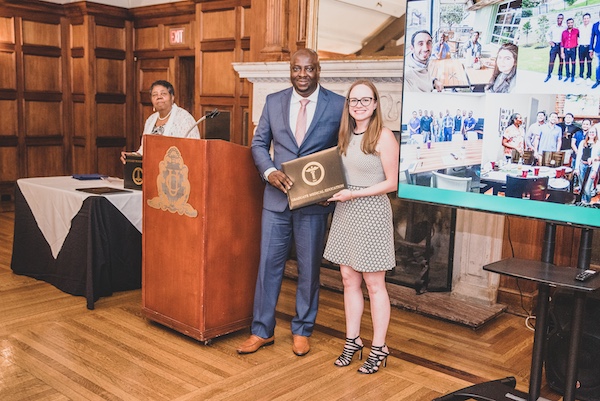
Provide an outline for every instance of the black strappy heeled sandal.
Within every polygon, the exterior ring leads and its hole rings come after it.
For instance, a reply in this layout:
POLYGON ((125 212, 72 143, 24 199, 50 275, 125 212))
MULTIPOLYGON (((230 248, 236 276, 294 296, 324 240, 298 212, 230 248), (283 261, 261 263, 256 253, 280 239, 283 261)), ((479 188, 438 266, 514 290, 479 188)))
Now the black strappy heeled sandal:
POLYGON ((364 346, 357 343, 356 341, 361 336, 357 336, 357 337, 353 339, 347 338, 344 347, 342 354, 338 357, 334 363, 335 366, 342 367, 348 366, 351 362, 355 353, 359 351, 359 360, 362 360, 362 351, 364 346))
POLYGON ((358 370, 359 373, 364 374, 371 374, 376 373, 379 369, 383 362, 383 367, 387 367, 387 359, 389 352, 382 350, 387 347, 385 343, 384 345, 380 346, 372 346, 370 353, 367 359, 364 363, 358 370))

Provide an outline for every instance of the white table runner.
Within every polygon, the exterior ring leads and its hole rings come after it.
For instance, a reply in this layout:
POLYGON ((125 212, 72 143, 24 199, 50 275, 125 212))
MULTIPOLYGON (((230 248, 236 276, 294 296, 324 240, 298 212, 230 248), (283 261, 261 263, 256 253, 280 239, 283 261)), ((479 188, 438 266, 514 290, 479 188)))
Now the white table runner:
MULTIPOLYGON (((79 188, 108 187, 123 189, 123 180, 116 178, 110 178, 103 180, 78 180, 68 176, 43 177, 19 179, 17 183, 34 216, 39 228, 51 248, 52 254, 55 260, 70 230, 72 220, 80 210, 85 199, 90 196, 98 196, 92 194, 75 190, 79 188)), ((142 233, 142 191, 132 191, 128 192, 109 194, 104 196, 142 233)))

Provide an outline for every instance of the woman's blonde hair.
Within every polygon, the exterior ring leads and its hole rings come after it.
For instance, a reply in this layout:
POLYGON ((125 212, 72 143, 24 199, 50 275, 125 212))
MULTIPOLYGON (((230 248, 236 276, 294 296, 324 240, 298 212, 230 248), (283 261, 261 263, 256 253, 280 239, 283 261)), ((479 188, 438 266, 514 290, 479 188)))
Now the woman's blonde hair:
POLYGON ((584 141, 584 146, 586 146, 590 144, 590 142, 595 145, 598 141, 598 131, 595 126, 592 126, 588 131, 583 141, 584 141), (589 134, 592 130, 596 133, 596 134, 593 140, 590 141, 589 134))
POLYGON ((366 154, 377 154, 376 147, 380 137, 383 126, 382 116, 379 106, 379 94, 374 84, 368 80, 362 79, 354 82, 348 90, 348 95, 346 99, 346 106, 341 119, 338 140, 338 147, 341 155, 345 155, 352 135, 356 126, 356 122, 349 112, 349 96, 355 86, 364 85, 370 88, 373 93, 373 101, 377 103, 362 141, 361 146, 361 150, 366 154))

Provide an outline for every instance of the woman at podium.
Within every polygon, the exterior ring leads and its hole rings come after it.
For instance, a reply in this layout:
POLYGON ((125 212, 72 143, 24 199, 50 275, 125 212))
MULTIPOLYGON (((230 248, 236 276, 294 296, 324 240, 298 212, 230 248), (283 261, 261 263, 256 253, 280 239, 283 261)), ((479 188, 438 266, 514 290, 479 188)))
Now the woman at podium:
MULTIPOLYGON (((200 138, 200 134, 194 118, 189 112, 175 104, 175 93, 173 85, 167 81, 163 80, 158 80, 153 83, 150 88, 151 101, 155 112, 148 117, 145 123, 143 135, 158 135, 183 138, 200 138)), ((135 153, 143 155, 143 137, 139 148, 135 153)), ((121 161, 125 164, 125 156, 126 152, 122 152, 121 157, 121 161)))

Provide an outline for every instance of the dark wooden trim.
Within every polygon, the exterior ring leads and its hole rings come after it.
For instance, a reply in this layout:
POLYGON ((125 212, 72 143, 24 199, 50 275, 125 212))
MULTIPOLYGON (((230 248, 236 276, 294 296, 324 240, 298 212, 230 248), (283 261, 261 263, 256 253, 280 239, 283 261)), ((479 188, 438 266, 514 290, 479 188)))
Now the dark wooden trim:
POLYGON ((103 48, 96 48, 95 51, 96 58, 108 59, 119 60, 125 60, 126 56, 126 52, 124 50, 120 50, 103 48))
POLYGON ((247 37, 241 39, 241 49, 245 51, 249 51, 250 49, 250 44, 251 42, 249 37, 247 37))
POLYGON ((226 38, 228 39, 223 39, 205 40, 200 42, 200 51, 210 52, 213 51, 228 51, 235 50, 236 46, 236 42, 235 38, 226 38))
POLYGON ((18 138, 15 136, 0 136, 0 147, 17 147, 18 145, 18 138))
POLYGON ((63 97, 61 92, 23 92, 23 99, 27 101, 35 101, 56 102, 63 102, 63 97))
POLYGON ((56 146, 63 147, 63 136, 59 135, 46 136, 42 136, 28 135, 25 139, 25 144, 27 147, 44 146, 56 146))
POLYGON ((126 147, 126 138, 124 137, 97 137, 96 140, 96 144, 97 148, 121 148, 126 147))
POLYGON ((97 104, 125 104, 126 102, 126 95, 124 94, 108 93, 97 93, 95 97, 95 100, 97 104))
POLYGON ((17 98, 17 91, 13 89, 0 89, 0 100, 16 100, 17 98))
POLYGON ((72 99, 73 103, 85 103, 85 97, 86 99, 85 93, 73 93, 72 95, 72 99))
POLYGON ((62 49, 59 47, 44 46, 32 45, 23 45, 22 50, 23 54, 44 56, 51 57, 55 57, 57 58, 62 56, 62 49))
POLYGON ((83 58, 85 55, 85 49, 81 47, 77 47, 79 48, 72 48, 71 51, 71 57, 74 58, 83 58))

